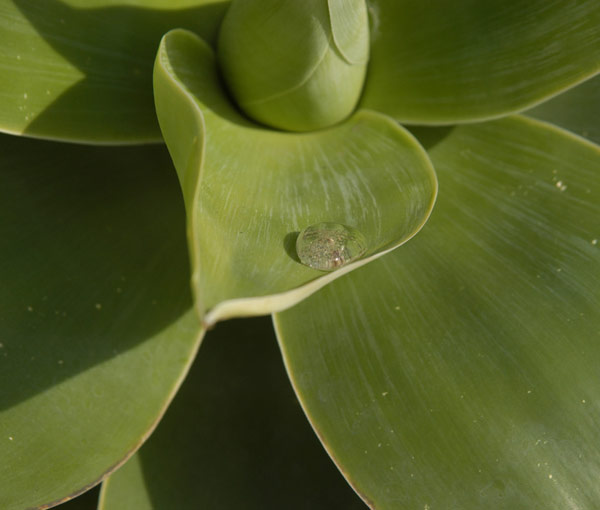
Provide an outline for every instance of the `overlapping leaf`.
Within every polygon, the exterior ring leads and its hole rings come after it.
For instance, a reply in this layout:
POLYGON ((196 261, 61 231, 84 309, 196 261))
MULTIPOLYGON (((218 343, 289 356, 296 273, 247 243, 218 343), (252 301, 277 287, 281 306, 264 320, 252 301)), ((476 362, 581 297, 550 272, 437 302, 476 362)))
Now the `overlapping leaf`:
POLYGON ((333 279, 401 244, 413 236, 427 219, 433 204, 437 186, 433 169, 424 151, 412 136, 388 117, 368 111, 360 111, 343 124, 319 132, 296 134, 272 131, 249 122, 230 105, 219 81, 213 51, 199 38, 188 31, 176 30, 166 35, 161 44, 155 67, 155 90, 158 118, 182 184, 188 217, 189 240, 194 270, 193 279, 199 313, 209 323, 232 316, 266 313, 290 306, 333 279), (299 263, 295 256, 294 239, 298 232, 309 225, 324 221, 343 223, 359 229, 367 238, 368 248, 365 258, 326 275, 299 263))
POLYGON ((92 485, 136 450, 153 428, 179 384, 197 348, 200 331, 189 293, 189 272, 184 229, 185 216, 177 180, 165 148, 88 148, 0 135, 0 389, 0 509, 19 510, 57 502, 92 485))
POLYGON ((152 90, 152 66, 156 50, 163 34, 173 27, 190 28, 212 42, 228 2, 220 0, 118 0, 3 0, 0 4, 0 39, 2 43, 0 54, 0 131, 47 138, 95 143, 121 143, 152 142, 161 140, 154 110, 152 90))
POLYGON ((558 0, 463 0, 456 2, 441 0, 370 0, 372 24, 371 33, 371 58, 362 105, 393 116, 401 122, 412 124, 448 124, 488 119, 524 109, 562 91, 600 71, 600 3, 595 0, 580 0, 569 2, 558 0))
POLYGON ((301 402, 323 442, 348 479, 374 508, 549 509, 595 509, 599 503, 600 413, 600 270, 600 151, 598 147, 549 126, 523 118, 509 118, 501 121, 418 133, 427 143, 440 180, 440 197, 430 221, 417 237, 396 251, 334 283, 297 306, 276 316, 276 324, 287 367, 301 402))
POLYGON ((270 319, 266 318, 231 321, 218 325, 204 340, 201 352, 186 381, 152 437, 133 458, 104 484, 100 510, 161 510, 201 508, 259 510, 284 508, 288 510, 341 508, 345 510, 364 509, 364 505, 343 479, 322 448, 310 428, 291 389, 281 362, 270 319))

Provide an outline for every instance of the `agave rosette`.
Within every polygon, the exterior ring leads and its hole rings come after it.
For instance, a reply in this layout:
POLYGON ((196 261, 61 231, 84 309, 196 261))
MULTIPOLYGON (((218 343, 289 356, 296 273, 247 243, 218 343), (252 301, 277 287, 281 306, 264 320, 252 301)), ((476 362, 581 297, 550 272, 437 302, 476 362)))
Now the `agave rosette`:
POLYGON ((268 346, 273 334, 261 319, 238 321, 216 326, 183 388, 147 445, 133 455, 156 427, 190 369, 206 329, 222 319, 274 313, 275 332, 293 388, 320 441, 361 499, 373 508, 595 508, 598 502, 600 391, 599 296, 600 88, 600 6, 596 1, 462 2, 292 0, 178 1, 0 1, 0 31, 6 43, 0 57, 0 81, 2 272, 0 319, 0 507, 12 510, 57 505, 111 475, 102 492, 100 509, 176 508, 202 504, 220 508, 363 506, 322 458, 287 389, 269 390, 283 375, 270 368, 278 358, 268 346), (300 264, 292 245, 299 230, 323 220, 353 226, 365 236, 365 256, 327 274, 300 264), (281 469, 302 459, 302 471, 281 469), (225 386, 210 382, 228 373, 225 386), (275 471, 281 484, 266 483, 275 471))

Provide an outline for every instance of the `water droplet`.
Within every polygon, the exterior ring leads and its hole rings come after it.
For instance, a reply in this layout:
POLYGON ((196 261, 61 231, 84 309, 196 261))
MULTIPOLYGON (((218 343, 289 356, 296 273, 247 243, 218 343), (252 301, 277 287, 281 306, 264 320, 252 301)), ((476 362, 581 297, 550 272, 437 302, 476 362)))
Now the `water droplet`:
POLYGON ((357 229, 341 224, 329 222, 324 222, 309 226, 300 233, 296 242, 297 255, 302 263, 312 268, 324 271, 333 271, 357 259, 365 253, 367 246, 366 239, 357 229))

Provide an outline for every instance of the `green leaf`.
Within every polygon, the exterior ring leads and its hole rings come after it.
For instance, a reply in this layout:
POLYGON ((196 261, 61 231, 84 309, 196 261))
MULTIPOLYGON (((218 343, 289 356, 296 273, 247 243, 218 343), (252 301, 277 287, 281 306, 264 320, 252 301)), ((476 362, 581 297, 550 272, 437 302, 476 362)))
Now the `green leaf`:
POLYGON ((345 10, 323 0, 247 0, 232 3, 222 23, 218 41, 218 57, 220 70, 231 94, 241 109, 251 118, 266 125, 288 131, 313 131, 329 127, 348 118, 356 108, 364 83, 369 46, 368 15, 364 0, 342 0, 347 3, 345 10))
POLYGON ((56 503, 95 484, 136 450, 152 430, 179 385, 198 346, 200 333, 189 290, 189 263, 186 253, 183 204, 175 174, 164 146, 125 148, 99 148, 52 143, 0 135, 0 389, 0 509, 15 510, 56 503))
POLYGON ((441 193, 432 217, 421 233, 400 249, 334 283, 292 309, 276 315, 276 327, 289 373, 299 398, 328 451, 363 498, 377 509, 419 508, 502 509, 596 509, 600 501, 600 433, 597 426, 600 420, 600 308, 600 149, 568 133, 519 116, 491 123, 420 132, 438 172, 441 193))
POLYGON ((0 60, 0 130, 10 133, 62 140, 96 143, 132 143, 161 141, 155 116, 152 91, 152 64, 161 36, 171 28, 184 27, 191 29, 212 41, 228 3, 224 1, 194 0, 152 0, 142 2, 138 0, 5 0, 0 3, 0 38, 3 42, 0 60))
POLYGON ((187 379, 156 431, 135 457, 108 479, 103 486, 101 510, 162 510, 203 508, 256 510, 271 509, 301 510, 364 509, 364 505, 342 478, 321 447, 300 408, 287 379, 269 318, 231 321, 221 324, 205 338, 202 350, 187 379))
POLYGON ((346 122, 333 128, 313 133, 298 134, 275 132, 250 123, 229 104, 221 88, 212 51, 202 40, 190 32, 176 30, 167 34, 161 44, 155 67, 155 93, 159 120, 183 188, 188 218, 189 241, 192 253, 194 290, 199 313, 208 324, 232 316, 262 314, 290 306, 332 280, 405 242, 420 229, 431 211, 437 187, 435 175, 425 152, 413 137, 389 118, 369 111, 359 112, 346 122), (354 226, 366 236, 369 245, 365 258, 326 275, 303 265, 296 259, 294 244, 298 231, 323 220, 354 226))
POLYGON ((557 0, 463 0, 459 2, 408 0, 371 0, 371 56, 362 105, 395 117, 398 121, 411 124, 448 124, 493 118, 525 109, 591 76, 600 70, 600 3, 596 0, 579 0, 568 2, 557 0))
POLYGON ((369 39, 368 22, 368 12, 365 0, 328 0, 329 17, 331 26, 332 37, 336 47, 345 60, 352 64, 367 63, 369 56, 369 46, 361 43, 369 39))
POLYGON ((526 112, 527 115, 556 124, 599 144, 600 144, 600 124, 598 120, 600 115, 600 76, 597 76, 526 112))

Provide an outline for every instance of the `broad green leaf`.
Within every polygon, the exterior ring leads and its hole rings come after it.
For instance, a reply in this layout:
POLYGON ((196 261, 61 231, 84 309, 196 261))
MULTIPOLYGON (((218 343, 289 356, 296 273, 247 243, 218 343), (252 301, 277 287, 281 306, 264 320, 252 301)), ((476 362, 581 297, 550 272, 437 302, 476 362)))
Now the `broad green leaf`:
POLYGON ((434 172, 425 152, 412 136, 388 117, 370 111, 360 111, 344 123, 333 128, 313 133, 295 134, 272 131, 250 123, 229 104, 219 81, 213 53, 201 39, 188 31, 174 30, 166 35, 161 44, 155 67, 155 92, 159 121, 182 184, 188 218, 188 234, 193 266, 193 282, 198 312, 208 324, 232 316, 262 314, 287 307, 336 278, 398 246, 413 236, 425 222, 433 205, 437 186, 434 172), (294 243, 299 230, 324 220, 354 226, 367 237, 368 249, 363 259, 326 274, 304 266, 296 258, 294 243))
POLYGON ((530 116, 553 123, 600 144, 600 76, 597 76, 526 112, 530 116))
POLYGON ((439 175, 440 195, 431 219, 421 233, 402 248, 336 282, 295 307, 276 316, 275 322, 287 367, 300 400, 329 453, 363 498, 377 509, 416 508, 594 510, 600 505, 600 376, 600 201, 600 151, 597 146, 536 121, 518 117, 487 123, 421 133, 439 175))
POLYGON ((185 215, 177 180, 166 150, 161 145, 139 148, 97 148, 54 143, 0 135, 0 390, 0 509, 17 510, 57 503, 93 485, 132 454, 150 433, 181 381, 199 344, 199 326, 191 302, 184 227, 185 215))
POLYGON ((104 483, 100 510, 238 509, 249 510, 279 509, 294 510, 365 509, 364 505, 343 479, 321 447, 305 418, 286 377, 270 320, 266 317, 221 323, 205 339, 201 352, 188 377, 152 437, 133 458, 104 483))
POLYGON ((131 143, 160 141, 161 137, 154 110, 152 90, 152 65, 161 36, 171 28, 186 27, 213 41, 228 3, 222 0, 2 0, 0 4, 0 39, 2 43, 0 54, 0 131, 45 138, 95 143, 131 143))
POLYGON ((362 105, 385 113, 404 123, 415 124, 449 124, 494 118, 532 106, 591 76, 600 70, 600 2, 593 0, 564 1, 560 0, 462 0, 458 2, 443 0, 371 0, 371 56, 362 105))

